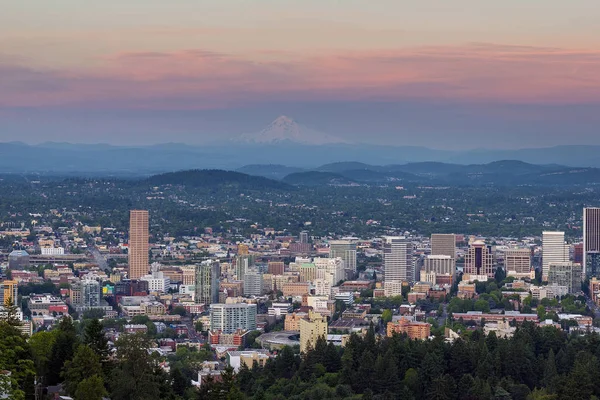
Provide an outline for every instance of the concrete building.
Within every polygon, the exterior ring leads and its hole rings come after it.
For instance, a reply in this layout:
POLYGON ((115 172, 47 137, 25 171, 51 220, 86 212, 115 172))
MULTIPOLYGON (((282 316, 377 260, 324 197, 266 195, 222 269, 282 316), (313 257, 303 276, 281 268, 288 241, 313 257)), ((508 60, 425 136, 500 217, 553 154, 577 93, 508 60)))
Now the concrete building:
POLYGON ((448 256, 455 260, 456 258, 456 234, 431 234, 431 256, 448 256))
POLYGON ((354 273, 356 272, 357 264, 356 262, 357 250, 356 242, 349 240, 339 240, 335 241, 330 241, 330 245, 329 258, 335 258, 340 257, 343 261, 343 268, 354 273))
POLYGON ((414 282, 415 280, 413 257, 413 247, 411 242, 404 237, 391 237, 389 236, 384 238, 384 251, 383 256, 384 266, 385 282, 414 282))
POLYGON ((194 303, 210 305, 208 304, 218 303, 219 299, 219 289, 220 267, 220 263, 217 261, 207 260, 196 266, 195 298, 194 296, 194 303))
POLYGON ((310 281, 313 281, 318 278, 319 279, 331 279, 331 286, 336 286, 340 280, 345 279, 345 263, 343 259, 339 257, 333 258, 315 258, 314 263, 316 270, 315 277, 310 281))
POLYGON ((465 255, 465 260, 464 273, 469 275, 486 276, 489 278, 494 278, 493 257, 491 248, 482 241, 475 241, 469 246, 469 250, 465 255))
POLYGON ((254 270, 250 270, 245 273, 244 277, 244 281, 243 292, 245 296, 261 296, 263 293, 263 276, 258 271, 254 270))
POLYGON ((456 270, 455 259, 454 259, 447 255, 431 255, 425 257, 423 265, 423 269, 421 272, 425 271, 427 273, 433 272, 440 275, 449 275, 454 276, 456 270))
POLYGON ((309 238, 308 231, 301 231, 299 235, 299 242, 303 244, 308 244, 309 242, 309 238))
POLYGON ((305 353, 310 348, 314 349, 317 341, 320 337, 327 338, 328 328, 327 319, 320 314, 309 311, 308 316, 300 321, 300 349, 301 353, 305 353))
POLYGON ((589 277, 600 277, 600 208, 584 208, 583 213, 583 268, 584 276, 589 277))
POLYGON ((522 277, 529 276, 531 269, 531 250, 526 248, 524 249, 508 249, 504 251, 504 267, 506 272, 508 276, 513 276, 522 277))
POLYGON ((256 325, 257 304, 238 303, 234 304, 210 304, 210 325, 212 331, 219 331, 226 334, 231 334, 239 330, 256 330, 257 324, 256 325))
POLYGON ((235 258, 235 279, 243 281, 245 273, 253 267, 255 263, 255 256, 247 254, 239 255, 235 258))
POLYGON ((96 308, 102 308, 109 305, 102 303, 102 288, 100 282, 92 278, 85 279, 85 278, 73 284, 70 292, 71 304, 78 312, 96 308))
POLYGON ((564 262, 560 263, 549 263, 548 282, 550 285, 565 286, 568 288, 569 293, 576 293, 581 291, 582 273, 582 265, 570 262, 564 262))
POLYGON ((405 333, 411 339, 416 340, 420 340, 427 339, 430 335, 431 326, 429 323, 421 322, 417 322, 405 317, 403 317, 396 321, 388 322, 387 329, 387 336, 391 337, 395 334, 401 334, 405 333))
POLYGON ((144 281, 148 282, 148 289, 150 292, 161 293, 165 293, 168 289, 171 282, 169 277, 166 277, 162 271, 155 270, 150 274, 139 277, 140 281, 144 281))
POLYGON ((569 249, 565 242, 565 236, 564 232, 558 232, 544 231, 542 234, 542 280, 547 281, 548 279, 549 267, 550 263, 565 263, 569 262, 569 249))
POLYGON ((129 240, 129 270, 128 277, 131 279, 138 279, 148 273, 149 269, 149 215, 147 210, 130 210, 130 217, 129 240))

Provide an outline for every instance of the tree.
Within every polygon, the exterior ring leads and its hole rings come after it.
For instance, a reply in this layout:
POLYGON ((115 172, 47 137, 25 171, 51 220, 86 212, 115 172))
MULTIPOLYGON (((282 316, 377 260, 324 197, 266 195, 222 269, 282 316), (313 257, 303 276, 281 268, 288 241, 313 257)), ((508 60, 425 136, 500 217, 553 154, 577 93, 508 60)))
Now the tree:
POLYGON ((116 365, 112 372, 110 382, 110 397, 114 400, 159 400, 159 385, 155 378, 153 369, 152 360, 148 352, 150 345, 148 341, 143 335, 137 334, 124 334, 116 341, 116 365))
POLYGON ((29 340, 29 344, 35 365, 38 380, 42 385, 45 384, 47 374, 49 370, 49 364, 56 336, 56 331, 46 332, 48 331, 42 331, 34 334, 32 336, 29 340))
POLYGON ((385 309, 382 314, 381 317, 382 321, 384 324, 385 327, 389 321, 390 323, 392 320, 393 315, 391 310, 389 309, 385 309))
POLYGON ((100 358, 88 345, 80 345, 77 349, 72 360, 68 360, 65 364, 62 376, 65 380, 65 387, 68 393, 74 396, 79 386, 79 384, 83 381, 94 376, 101 376, 102 372, 102 366, 100 362, 100 358))
POLYGON ((101 400, 108 394, 106 390, 104 385, 104 381, 100 375, 95 375, 81 381, 78 385, 75 394, 75 400, 101 400))
POLYGON ((108 341, 104 334, 102 325, 98 319, 93 319, 87 324, 86 324, 83 337, 83 343, 93 350, 95 354, 99 356, 101 362, 103 362, 108 358, 109 352, 108 345, 108 341))
POLYGON ((190 382, 182 372, 180 368, 172 368, 170 375, 170 379, 172 382, 173 391, 180 396, 184 396, 185 392, 190 386, 190 382))
POLYGON ((56 329, 56 337, 53 346, 49 364, 49 370, 47 376, 47 384, 52 385, 56 385, 61 381, 60 376, 62 369, 66 362, 72 359, 76 348, 78 345, 78 340, 75 327, 70 317, 65 315, 60 321, 56 329))
POLYGON ((34 392, 35 367, 28 343, 18 329, 10 325, 4 321, 0 321, 0 371, 9 371, 10 374, 0 373, 0 396, 6 394, 8 398, 18 400, 33 398, 34 392))

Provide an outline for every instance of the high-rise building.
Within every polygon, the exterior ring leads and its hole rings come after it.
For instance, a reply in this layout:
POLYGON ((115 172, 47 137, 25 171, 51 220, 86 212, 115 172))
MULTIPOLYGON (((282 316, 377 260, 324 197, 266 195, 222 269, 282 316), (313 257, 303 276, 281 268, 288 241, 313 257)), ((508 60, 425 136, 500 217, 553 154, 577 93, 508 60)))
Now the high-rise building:
POLYGON ((550 263, 565 263, 569 262, 569 248, 565 243, 565 236, 564 232, 560 232, 544 231, 542 234, 542 280, 547 281, 550 263))
POLYGON ((237 303, 232 304, 210 304, 210 321, 211 331, 220 331, 226 334, 231 334, 239 330, 256 330, 257 324, 256 325, 257 308, 257 304, 237 303))
POLYGON ((465 255, 464 273, 471 275, 481 276, 485 275, 489 278, 494 278, 493 257, 490 247, 486 245, 483 241, 474 241, 470 246, 468 251, 465 255))
POLYGON ((586 277, 591 277, 593 276, 600 277, 600 208, 584 208, 583 217, 583 269, 586 277))
POLYGON ((330 241, 330 247, 329 258, 336 258, 338 257, 342 259, 344 263, 344 269, 351 271, 352 273, 356 272, 357 265, 356 260, 357 253, 356 248, 357 250, 356 242, 349 240, 340 240, 336 241, 330 241))
POLYGON ((128 275, 130 279, 138 279, 148 273, 149 269, 149 215, 147 210, 130 210, 130 217, 129 242, 129 273, 128 275))
POLYGON ((531 250, 526 248, 522 249, 509 249, 504 252, 504 264, 505 270, 508 275, 516 275, 516 276, 529 274, 531 269, 531 250))
POLYGON ((71 304, 76 310, 81 311, 97 308, 102 306, 102 288, 100 284, 96 279, 88 278, 87 277, 73 284, 70 295, 71 295, 71 304))
POLYGON ((261 296, 263 293, 263 276, 257 270, 251 270, 246 272, 244 276, 244 281, 243 292, 245 296, 261 296))
POLYGON ((237 280, 244 281, 244 276, 247 271, 254 266, 255 262, 255 256, 246 254, 247 255, 240 255, 235 258, 235 275, 237 280))
POLYGON ((430 255, 425 258, 423 264, 423 270, 427 273, 433 272, 437 274, 445 275, 449 275, 454 276, 456 268, 455 260, 448 255, 430 255))
POLYGON ((196 266, 195 298, 195 303, 208 305, 211 304, 218 303, 219 299, 219 289, 220 267, 220 263, 217 261, 207 260, 196 266))
POLYGON ((456 234, 431 234, 431 255, 435 256, 442 255, 449 256, 453 259, 456 259, 456 234))
POLYGON ((309 242, 309 240, 308 231, 301 231, 299 237, 299 242, 303 244, 308 244, 309 242))
POLYGON ((274 261, 270 261, 268 264, 268 273, 274 275, 283 275, 285 270, 285 266, 284 262, 274 261))
POLYGON ((566 286, 569 293, 576 293, 581 291, 582 273, 582 265, 570 262, 561 262, 559 263, 550 263, 549 267, 548 278, 549 285, 566 286))
POLYGON ((300 349, 301 353, 305 353, 310 348, 315 349, 317 341, 320 337, 327 339, 327 334, 328 326, 326 317, 323 316, 310 310, 307 317, 301 319, 299 324, 300 332, 300 349))
POLYGON ((385 282, 413 282, 415 278, 413 259, 413 247, 411 242, 404 237, 384 237, 384 251, 383 256, 384 266, 385 282))

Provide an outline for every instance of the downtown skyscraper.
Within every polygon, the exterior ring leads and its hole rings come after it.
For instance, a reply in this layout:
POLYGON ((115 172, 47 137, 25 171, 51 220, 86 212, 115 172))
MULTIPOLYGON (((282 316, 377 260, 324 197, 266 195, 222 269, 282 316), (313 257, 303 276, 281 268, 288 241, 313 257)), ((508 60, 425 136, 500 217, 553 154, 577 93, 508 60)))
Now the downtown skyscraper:
POLYGON ((585 277, 600 277, 600 208, 584 208, 583 213, 583 273, 585 277))
POLYGON ((128 277, 131 279, 138 279, 148 273, 149 269, 149 214, 147 210, 130 210, 130 217, 129 242, 129 272, 128 277))
POLYGON ((384 266, 385 282, 415 282, 415 276, 413 258, 413 247, 411 241, 404 237, 388 237, 390 236, 384 238, 383 258, 384 266))

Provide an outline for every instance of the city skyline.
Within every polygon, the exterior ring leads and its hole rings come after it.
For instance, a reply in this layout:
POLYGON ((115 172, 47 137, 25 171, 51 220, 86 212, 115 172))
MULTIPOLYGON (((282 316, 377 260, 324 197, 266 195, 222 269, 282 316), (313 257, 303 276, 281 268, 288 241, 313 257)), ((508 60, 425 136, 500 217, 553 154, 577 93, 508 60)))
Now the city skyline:
POLYGON ((438 148, 512 148, 566 144, 600 144, 595 127, 600 121, 595 109, 600 101, 600 81, 595 72, 600 68, 600 29, 596 23, 600 10, 591 0, 534 2, 526 6, 515 0, 501 2, 461 0, 450 5, 439 0, 426 4, 403 1, 383 1, 373 8, 364 2, 268 1, 248 3, 234 0, 193 2, 184 0, 166 3, 155 0, 140 3, 111 1, 80 7, 72 0, 51 3, 17 2, 5 6, 0 22, 0 122, 4 127, 2 141, 20 140, 30 143, 57 141, 118 144, 180 142, 198 144, 258 131, 282 113, 325 133, 358 143, 429 145, 438 148))

